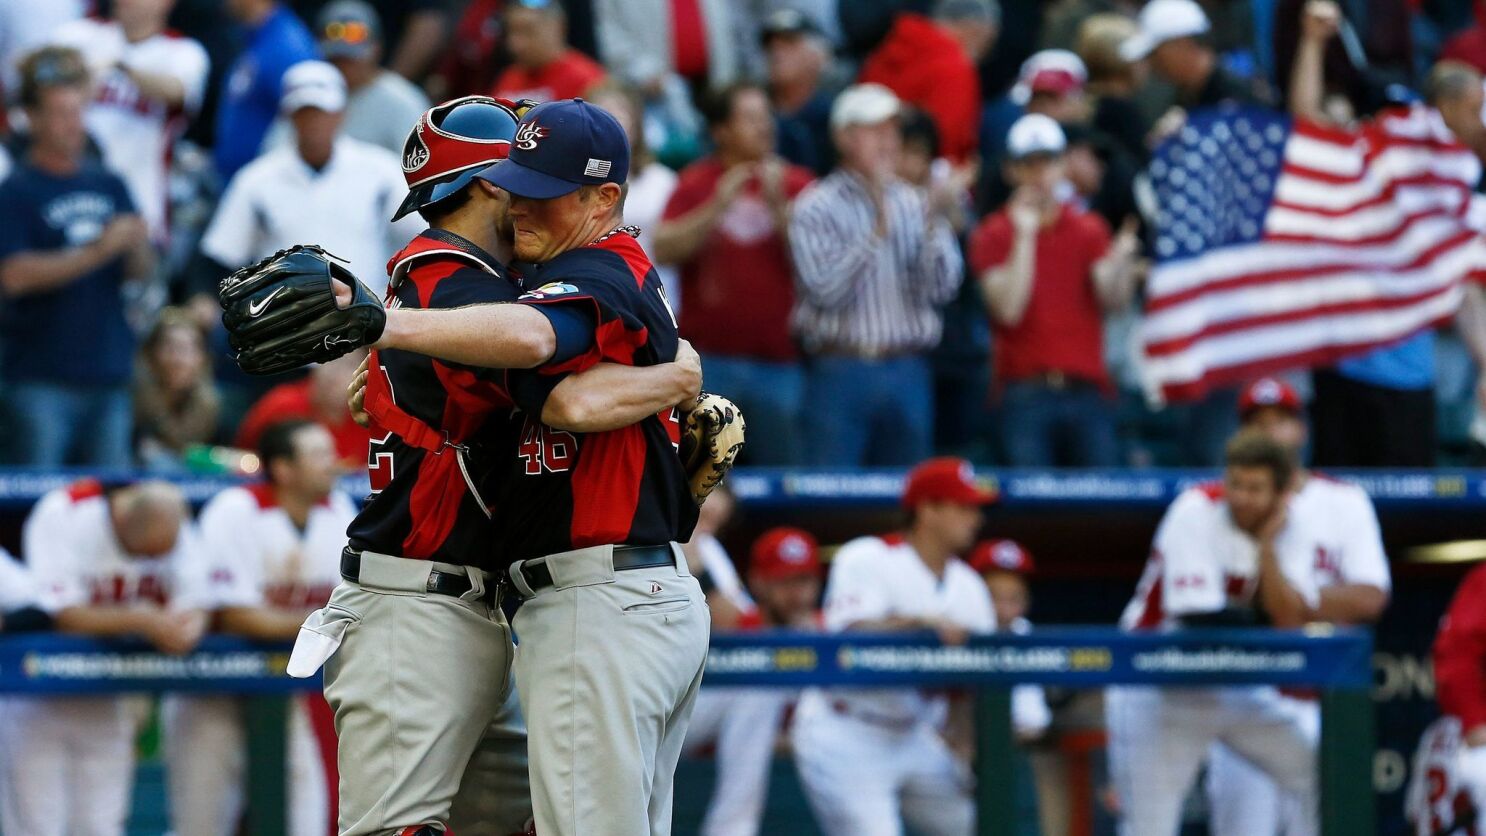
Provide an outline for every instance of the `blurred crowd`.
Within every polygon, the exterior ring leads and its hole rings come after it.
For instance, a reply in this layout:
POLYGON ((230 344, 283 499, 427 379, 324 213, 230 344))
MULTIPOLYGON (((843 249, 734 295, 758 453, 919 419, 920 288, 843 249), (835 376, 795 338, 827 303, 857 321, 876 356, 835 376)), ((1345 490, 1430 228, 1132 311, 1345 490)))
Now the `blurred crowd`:
MULTIPOLYGON (((630 133, 633 158, 627 218, 660 268, 683 335, 704 355, 707 388, 733 398, 749 417, 748 465, 908 465, 938 451, 1010 466, 1216 466, 1235 425, 1236 387, 1190 403, 1165 404, 1142 383, 1138 327, 1152 234, 1141 208, 1150 153, 1194 108, 1232 102, 1274 107, 1344 127, 1390 104, 1420 100, 1437 109, 1460 141, 1486 159, 1481 73, 1486 69, 1486 6, 1462 0, 1056 0, 1001 4, 990 0, 11 0, 0 7, 0 137, 0 411, 7 463, 185 470, 240 469, 263 427, 285 417, 321 420, 348 466, 363 461, 366 435, 347 419, 341 393, 357 358, 277 379, 249 379, 231 364, 213 293, 220 277, 292 243, 322 243, 374 289, 385 285, 384 263, 417 229, 415 218, 389 221, 406 190, 399 160, 408 130, 430 102, 476 94, 544 99, 584 96, 617 114, 630 133)), ((1470 459, 1486 435, 1477 360, 1486 358, 1486 317, 1463 311, 1456 324, 1325 368, 1289 374, 1317 421, 1311 457, 1327 466, 1422 466, 1470 459)))

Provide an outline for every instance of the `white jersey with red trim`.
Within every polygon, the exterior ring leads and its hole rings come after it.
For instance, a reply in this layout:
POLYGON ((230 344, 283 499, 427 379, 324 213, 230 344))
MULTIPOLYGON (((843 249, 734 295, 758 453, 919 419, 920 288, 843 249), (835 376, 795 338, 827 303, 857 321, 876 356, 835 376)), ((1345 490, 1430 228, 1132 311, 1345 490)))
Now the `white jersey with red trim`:
MULTIPOLYGON (((988 588, 980 576, 959 558, 950 557, 942 577, 936 576, 902 536, 861 537, 843 545, 832 560, 824 601, 824 624, 826 632, 842 632, 859 623, 895 617, 943 619, 977 633, 994 633, 997 624, 988 588)), ((888 723, 941 725, 946 717, 947 701, 941 692, 905 689, 831 690, 824 695, 864 717, 888 723)))
MULTIPOLYGON (((1134 597, 1121 616, 1120 625, 1123 630, 1162 629, 1175 626, 1180 616, 1217 612, 1229 608, 1251 607, 1257 587, 1259 562, 1257 541, 1234 525, 1220 484, 1212 483, 1185 490, 1170 506, 1157 529, 1151 553, 1134 597)), ((1288 581, 1312 608, 1319 603, 1319 589, 1314 566, 1325 545, 1310 520, 1301 514, 1289 513, 1275 544, 1277 558, 1288 581)))
POLYGON ((303 611, 323 606, 340 580, 339 564, 347 527, 357 512, 350 497, 337 490, 311 508, 304 529, 300 530, 277 501, 270 485, 260 484, 226 489, 210 500, 202 510, 199 523, 210 566, 209 578, 214 607, 273 607, 303 611))
POLYGON ((205 91, 209 66, 208 54, 198 42, 169 30, 132 43, 128 41, 119 22, 86 17, 65 24, 54 33, 52 42, 80 50, 96 81, 96 97, 85 116, 87 129, 102 150, 106 166, 124 180, 155 241, 163 241, 167 233, 168 171, 172 144, 184 129, 188 115, 198 111, 205 91), (184 92, 184 107, 175 107, 146 95, 125 68, 156 76, 165 76, 180 84, 184 92))
POLYGON ((183 524, 172 552, 160 557, 133 556, 124 551, 115 535, 103 486, 95 480, 84 480, 45 494, 34 507, 23 527, 23 556, 36 584, 37 606, 53 614, 71 607, 152 604, 180 609, 209 607, 207 584, 197 532, 189 521, 183 524))
POLYGON ((35 582, 25 565, 3 548, 0 548, 0 614, 23 608, 36 606, 37 596, 35 582))
POLYGON ((1391 576, 1376 514, 1370 498, 1360 486, 1311 472, 1299 491, 1291 498, 1289 513, 1311 528, 1319 540, 1315 561, 1317 583, 1321 588, 1345 584, 1358 584, 1374 586, 1385 591, 1391 590, 1391 576))

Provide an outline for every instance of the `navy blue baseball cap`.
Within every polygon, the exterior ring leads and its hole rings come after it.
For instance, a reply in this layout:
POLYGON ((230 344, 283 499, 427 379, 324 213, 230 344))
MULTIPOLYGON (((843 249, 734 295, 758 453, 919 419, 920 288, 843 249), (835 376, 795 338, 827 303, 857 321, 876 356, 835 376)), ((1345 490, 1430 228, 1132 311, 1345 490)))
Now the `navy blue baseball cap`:
POLYGON ((483 170, 476 176, 517 196, 533 199, 551 199, 568 194, 585 185, 622 184, 627 181, 630 152, 627 136, 616 118, 598 106, 575 98, 544 103, 526 112, 517 128, 508 159, 483 170))

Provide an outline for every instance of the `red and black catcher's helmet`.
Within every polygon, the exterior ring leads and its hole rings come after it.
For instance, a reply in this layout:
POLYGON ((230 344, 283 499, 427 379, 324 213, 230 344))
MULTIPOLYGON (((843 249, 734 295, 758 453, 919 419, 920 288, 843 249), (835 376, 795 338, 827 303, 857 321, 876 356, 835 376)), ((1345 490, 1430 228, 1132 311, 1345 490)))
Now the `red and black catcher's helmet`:
POLYGON ((483 96, 467 96, 439 104, 423 113, 405 141, 401 164, 410 191, 391 220, 397 220, 412 212, 428 208, 460 192, 478 172, 494 163, 507 158, 520 116, 535 103, 524 100, 514 102, 483 96))

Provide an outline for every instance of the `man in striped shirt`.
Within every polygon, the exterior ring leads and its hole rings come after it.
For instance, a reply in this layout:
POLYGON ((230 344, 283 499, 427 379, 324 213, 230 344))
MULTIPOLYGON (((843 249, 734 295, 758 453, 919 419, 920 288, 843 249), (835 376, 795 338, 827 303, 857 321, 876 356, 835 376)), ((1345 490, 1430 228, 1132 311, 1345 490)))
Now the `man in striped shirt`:
POLYGON ((933 418, 932 379, 927 354, 941 340, 941 308, 955 297, 962 280, 963 262, 954 233, 940 209, 895 174, 901 143, 898 125, 900 103, 887 87, 862 83, 843 92, 833 107, 830 126, 841 160, 836 170, 804 191, 796 201, 788 236, 796 268, 797 296, 793 317, 794 329, 810 359, 806 402, 815 405, 806 429, 806 459, 817 465, 906 465, 925 458, 931 450, 933 418))

